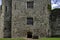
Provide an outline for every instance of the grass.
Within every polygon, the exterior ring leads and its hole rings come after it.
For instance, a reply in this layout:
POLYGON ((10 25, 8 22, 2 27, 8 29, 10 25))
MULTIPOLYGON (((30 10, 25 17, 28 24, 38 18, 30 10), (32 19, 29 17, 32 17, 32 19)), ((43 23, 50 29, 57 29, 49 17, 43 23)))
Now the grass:
POLYGON ((37 39, 40 40, 60 40, 60 38, 39 38, 41 39, 37 39))
MULTIPOLYGON (((26 40, 23 38, 0 38, 0 40, 26 40)), ((60 38, 39 38, 41 39, 36 39, 39 40, 60 40, 60 38)))
POLYGON ((0 38, 0 40, 24 40, 26 39, 20 38, 0 38))

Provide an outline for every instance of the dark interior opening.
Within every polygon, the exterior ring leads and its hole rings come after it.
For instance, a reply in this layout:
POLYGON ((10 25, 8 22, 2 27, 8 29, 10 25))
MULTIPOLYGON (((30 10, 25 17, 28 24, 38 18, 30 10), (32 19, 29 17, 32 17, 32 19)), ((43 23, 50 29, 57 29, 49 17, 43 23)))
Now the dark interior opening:
POLYGON ((27 38, 32 38, 32 32, 27 32, 27 38))

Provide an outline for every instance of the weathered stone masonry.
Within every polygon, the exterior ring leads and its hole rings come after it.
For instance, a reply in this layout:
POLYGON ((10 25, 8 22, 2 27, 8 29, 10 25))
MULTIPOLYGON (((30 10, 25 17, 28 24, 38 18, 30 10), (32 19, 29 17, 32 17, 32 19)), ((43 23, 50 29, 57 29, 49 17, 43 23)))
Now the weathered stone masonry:
POLYGON ((35 35, 39 35, 39 37, 42 36, 46 37, 47 33, 48 33, 49 25, 49 12, 47 8, 48 3, 49 4, 47 0, 13 0, 12 3, 12 37, 26 37, 27 33, 28 31, 29 33, 29 31, 33 33, 32 35, 34 36, 35 35), (34 1, 34 8, 30 9, 31 8, 27 8, 27 1, 34 1), (33 25, 27 25, 27 17, 32 17, 34 21, 32 22, 34 22, 33 25), (16 4, 16 8, 15 10, 15 6, 16 4))
POLYGON ((32 36, 37 35, 39 37, 45 37, 51 34, 47 32, 49 31, 47 30, 50 30, 49 23, 49 13, 50 13, 47 8, 48 6, 49 3, 50 5, 50 0, 3 0, 2 11, 2 18, 1 16, 2 20, 1 18, 2 22, 2 26, 0 26, 4 28, 3 29, 4 32, 2 32, 3 34, 2 33, 3 37, 9 37, 9 35, 12 35, 10 37, 14 38, 19 37, 27 37, 27 32, 32 32, 32 36), (27 19, 28 17, 32 17, 33 19, 33 25, 28 25, 27 23, 27 19), (34 1, 33 6, 33 8, 27 8, 27 2, 29 1, 34 1), (4 29, 5 27, 6 29, 5 31, 4 29), (10 30, 9 28, 10 26, 10 30), (8 29, 9 31, 7 31, 8 29), (6 33, 8 32, 8 34, 6 33), (7 8, 6 9, 6 7, 7 7, 7 8), (6 11, 7 11, 7 12, 6 13, 6 11), (10 32, 10 33, 9 34, 9 32, 10 32))

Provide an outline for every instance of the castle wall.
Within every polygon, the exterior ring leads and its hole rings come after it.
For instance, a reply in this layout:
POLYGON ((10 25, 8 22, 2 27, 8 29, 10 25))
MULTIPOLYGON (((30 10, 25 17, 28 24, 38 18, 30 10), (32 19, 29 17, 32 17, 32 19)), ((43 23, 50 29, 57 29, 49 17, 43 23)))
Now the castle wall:
POLYGON ((2 6, 0 5, 0 38, 4 37, 3 36, 3 27, 1 25, 2 25, 1 18, 2 10, 2 6))
POLYGON ((20 37, 26 37, 27 36, 27 32, 29 32, 29 31, 33 33, 32 35, 35 36, 33 35, 38 35, 40 37, 46 37, 48 34, 51 35, 47 32, 51 31, 49 29, 49 12, 47 8, 49 3, 48 2, 47 0, 12 0, 12 36, 13 38, 20 37), (34 1, 34 8, 30 9, 31 8, 27 8, 27 1, 34 1), (27 25, 27 17, 32 17, 33 19, 33 25, 27 25))
POLYGON ((11 5, 12 7, 11 2, 12 4, 11 0, 2 0, 2 9, 1 20, 1 24, 2 30, 2 34, 4 38, 9 38, 11 34, 11 30, 10 32, 11 28, 10 29, 11 26, 11 13, 12 15, 11 10, 12 12, 11 5))
POLYGON ((4 0, 2 1, 2 14, 1 14, 1 21, 0 22, 1 23, 1 26, 0 27, 1 27, 0 32, 1 34, 0 35, 1 35, 1 37, 8 37, 9 35, 12 36, 12 38, 16 38, 16 37, 27 37, 27 32, 32 32, 32 36, 36 35, 40 37, 45 37, 49 35, 52 35, 50 34, 51 32, 50 32, 50 27, 49 27, 49 14, 50 12, 48 11, 47 7, 48 7, 48 4, 50 4, 50 0, 12 0, 12 1, 11 0, 4 0), (27 1, 34 1, 34 5, 33 6, 35 6, 33 8, 27 8, 27 1), (33 18, 33 25, 29 25, 27 24, 27 19, 28 17, 32 17, 33 18), (11 19, 11 17, 13 18, 11 19), (8 10, 6 11, 6 10, 8 10), (13 21, 11 22, 11 21, 13 21), (7 9, 6 8, 7 8, 7 9), (12 13, 11 13, 12 12, 12 13), (10 27, 10 28, 9 28, 10 27))
POLYGON ((0 16, 2 12, 2 5, 0 5, 0 16))

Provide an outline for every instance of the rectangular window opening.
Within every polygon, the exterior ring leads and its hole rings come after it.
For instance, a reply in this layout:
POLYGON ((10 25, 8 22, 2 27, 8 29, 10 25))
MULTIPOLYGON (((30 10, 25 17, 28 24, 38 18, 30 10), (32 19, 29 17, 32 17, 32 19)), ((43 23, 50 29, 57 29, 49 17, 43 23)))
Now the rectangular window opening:
POLYGON ((34 2, 35 1, 28 1, 27 4, 27 8, 33 8, 34 2))
POLYGON ((29 25, 33 25, 33 18, 32 17, 28 17, 27 20, 27 24, 29 25))

